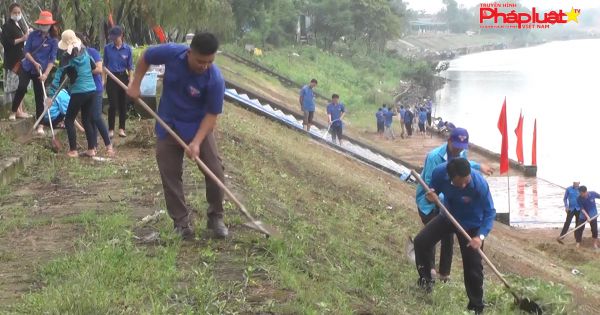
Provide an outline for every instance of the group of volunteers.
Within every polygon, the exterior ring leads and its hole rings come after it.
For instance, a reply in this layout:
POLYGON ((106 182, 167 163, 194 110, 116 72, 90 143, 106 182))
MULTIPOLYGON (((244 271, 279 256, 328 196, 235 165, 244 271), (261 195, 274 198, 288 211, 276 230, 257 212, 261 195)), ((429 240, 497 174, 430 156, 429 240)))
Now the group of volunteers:
POLYGON ((580 182, 576 181, 571 187, 566 188, 563 200, 565 208, 566 217, 563 228, 560 234, 561 237, 566 234, 572 222, 573 217, 575 216, 576 226, 583 226, 575 231, 576 248, 580 248, 586 221, 589 222, 592 235, 594 249, 600 248, 600 243, 598 239, 598 231, 597 220, 598 212, 596 206, 595 199, 600 198, 600 194, 594 191, 588 191, 587 187, 582 185, 580 187, 580 182))
POLYGON ((120 111, 118 136, 126 138, 125 127, 127 116, 127 98, 125 92, 111 79, 103 75, 103 66, 127 84, 129 80, 129 71, 133 70, 133 57, 132 48, 123 41, 123 29, 117 25, 110 30, 108 36, 110 41, 104 48, 102 57, 96 48, 92 47, 86 34, 67 29, 59 37, 57 24, 50 11, 41 11, 32 31, 23 21, 20 3, 12 3, 9 7, 10 18, 2 27, 1 41, 4 47, 4 67, 7 74, 6 92, 12 95, 12 106, 9 121, 32 117, 23 110, 23 101, 28 85, 32 82, 35 102, 35 117, 45 116, 35 132, 41 135, 45 134, 44 125, 57 124, 64 120, 64 127, 67 131, 69 142, 68 157, 96 156, 98 132, 104 141, 107 155, 112 156, 114 152, 111 139, 114 135, 116 110, 120 111), (76 117, 81 110, 81 117, 87 140, 87 150, 79 155, 77 148, 76 117), (102 116, 103 91, 105 87, 109 102, 108 121, 108 130, 102 116), (66 78, 68 88, 64 90, 57 90, 66 78), (49 116, 44 110, 45 105, 50 106, 49 116), (57 59, 58 67, 51 78, 57 59), (53 98, 53 104, 46 104, 53 98))
POLYGON ((393 117, 397 115, 400 122, 401 131, 400 135, 402 139, 412 137, 413 133, 413 125, 417 124, 419 134, 424 135, 426 134, 426 129, 431 127, 432 121, 432 115, 431 113, 433 104, 431 100, 425 98, 422 103, 417 105, 412 108, 409 106, 400 105, 395 108, 386 104, 382 105, 375 114, 377 126, 377 132, 380 138, 384 137, 388 140, 396 138, 393 129, 393 117))
MULTIPOLYGON (((46 104, 50 109, 50 117, 46 117, 47 123, 57 123, 63 118, 69 141, 68 157, 78 157, 75 127, 77 113, 81 111, 88 148, 82 154, 92 156, 96 154, 96 131, 102 136, 109 154, 114 154, 111 141, 115 124, 115 113, 119 112, 119 136, 125 137, 126 103, 128 97, 135 101, 139 99, 142 79, 151 65, 165 65, 163 88, 157 114, 188 146, 185 150, 158 122, 155 129, 157 138, 156 157, 169 215, 173 219, 174 231, 186 240, 194 239, 195 234, 188 208, 186 204, 182 178, 184 153, 192 159, 198 157, 220 181, 224 183, 224 169, 213 132, 223 108, 225 84, 219 68, 213 64, 219 45, 217 38, 212 33, 196 33, 188 45, 169 43, 150 47, 143 51, 133 72, 133 57, 131 48, 123 42, 123 28, 116 26, 109 30, 109 37, 112 42, 105 46, 103 59, 91 45, 84 34, 67 29, 58 37, 57 26, 50 11, 42 11, 35 23, 36 29, 30 32, 21 21, 22 16, 20 4, 11 4, 10 9, 11 20, 3 26, 2 40, 8 57, 5 61, 5 68, 18 76, 18 87, 14 95, 10 120, 28 117, 19 107, 29 82, 33 81, 36 104, 36 117, 42 116, 46 104), (102 119, 102 92, 105 85, 110 103, 108 130, 102 119), (109 78, 102 78, 103 67, 127 85, 127 89, 122 88, 109 78), (61 60, 53 78, 49 78, 57 56, 61 60), (61 83, 68 77, 68 88, 59 90, 61 83), (43 85, 48 85, 46 100, 43 85), (55 94, 54 103, 50 104, 50 100, 55 94)), ((209 176, 205 176, 207 203, 207 226, 218 239, 228 236, 228 230, 223 221, 223 189, 209 176)), ((38 133, 44 133, 43 127, 39 127, 38 133)))
MULTIPOLYGON (((346 110, 345 105, 341 102, 338 94, 332 94, 331 99, 326 108, 328 120, 328 129, 331 135, 333 144, 337 142, 340 146, 342 145, 343 125, 343 120, 346 110)), ((313 123, 314 114, 316 106, 315 103, 315 94, 314 90, 318 83, 317 79, 311 79, 310 83, 302 87, 299 98, 300 108, 303 113, 303 124, 304 130, 309 131, 313 123)))

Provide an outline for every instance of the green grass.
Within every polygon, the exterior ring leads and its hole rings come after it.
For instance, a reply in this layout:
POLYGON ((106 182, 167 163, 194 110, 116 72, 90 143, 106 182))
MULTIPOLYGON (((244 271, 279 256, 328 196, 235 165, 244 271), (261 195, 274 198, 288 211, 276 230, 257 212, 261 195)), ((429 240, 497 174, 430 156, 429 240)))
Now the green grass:
MULTIPOLYGON (((376 53, 371 53, 367 55, 358 54, 351 56, 341 56, 320 50, 312 46, 289 47, 266 51, 262 57, 255 57, 242 51, 237 46, 228 45, 223 49, 235 52, 248 58, 252 59, 301 84, 306 84, 314 77, 320 82, 315 90, 328 98, 334 93, 341 95, 339 99, 347 105, 347 119, 359 128, 372 129, 374 114, 383 103, 391 104, 401 80, 407 81, 419 71, 428 67, 423 61, 412 62, 396 57, 390 57, 376 53)), ((323 107, 327 104, 319 104, 323 107)))
MULTIPOLYGON (((139 245, 132 236, 138 232, 133 214, 137 198, 161 192, 153 154, 144 153, 123 163, 107 164, 79 163, 63 158, 53 158, 40 151, 37 156, 51 161, 41 160, 34 165, 13 186, 14 190, 38 181, 48 186, 55 174, 61 174, 61 180, 75 186, 92 188, 100 181, 112 182, 125 191, 123 201, 103 204, 97 209, 87 209, 60 219, 60 223, 78 231, 74 251, 37 264, 34 289, 9 307, 6 312, 12 314, 234 314, 269 312, 277 314, 349 314, 363 312, 382 314, 465 314, 466 298, 462 281, 462 266, 455 262, 454 279, 451 283, 437 286, 432 296, 423 296, 416 288, 417 275, 414 266, 405 259, 403 251, 405 237, 419 229, 416 218, 397 195, 406 193, 400 183, 387 184, 391 179, 346 159, 283 127, 228 104, 219 124, 219 145, 229 179, 228 184, 257 218, 277 227, 282 237, 267 239, 238 225, 244 221, 230 201, 226 203, 226 222, 233 226, 231 240, 219 241, 202 239, 193 244, 180 241, 171 231, 171 220, 166 216, 148 227, 160 232, 160 245, 139 245)), ((186 161, 185 180, 188 202, 199 211, 198 230, 202 231, 205 205, 202 176, 194 165, 186 161)), ((512 299, 489 274, 485 285, 490 314, 514 314, 512 299)), ((565 293, 565 288, 538 283, 541 298, 552 298, 565 293)), ((15 218, 36 218, 25 210, 31 199, 12 203, 15 218)), ((148 210, 164 208, 162 203, 148 210)), ((570 301, 560 300, 561 305, 568 305, 570 301)))

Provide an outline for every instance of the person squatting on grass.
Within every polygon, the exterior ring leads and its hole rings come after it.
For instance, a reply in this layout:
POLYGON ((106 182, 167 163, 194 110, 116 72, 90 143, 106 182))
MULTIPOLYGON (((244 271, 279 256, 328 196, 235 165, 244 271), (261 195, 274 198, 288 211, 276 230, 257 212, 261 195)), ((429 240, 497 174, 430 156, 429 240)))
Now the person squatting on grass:
MULTIPOLYGON (((588 191, 586 186, 581 186, 578 188, 579 192, 579 197, 576 199, 581 207, 581 213, 579 216, 580 222, 582 223, 598 214, 595 199, 600 198, 600 194, 594 191, 588 191)), ((589 221, 590 226, 592 234, 593 242, 593 248, 598 249, 600 244, 598 238, 598 233, 597 218, 589 221)), ((576 242, 576 247, 579 248, 581 243, 583 234, 585 229, 585 225, 575 232, 576 242)))
POLYGON ((65 75, 69 77, 70 85, 70 93, 71 97, 65 117, 65 126, 69 141, 69 150, 66 154, 70 157, 78 157, 77 144, 76 138, 77 138, 74 122, 78 113, 81 109, 88 146, 84 155, 90 157, 95 156, 93 136, 91 120, 89 117, 91 108, 94 101, 94 96, 96 92, 96 86, 92 75, 92 71, 95 67, 95 63, 89 55, 85 47, 76 35, 73 30, 65 30, 62 34, 58 47, 65 51, 59 67, 56 72, 51 85, 48 90, 48 98, 60 91, 56 91, 65 75))
POLYGON ((483 271, 482 258, 478 251, 479 248, 483 248, 483 241, 492 229, 496 213, 488 184, 483 175, 478 171, 472 168, 470 162, 463 158, 456 158, 438 166, 433 170, 430 183, 431 192, 427 193, 426 197, 429 202, 435 202, 439 194, 443 194, 443 203, 450 213, 472 238, 471 242, 454 226, 445 213, 438 215, 425 226, 414 239, 416 265, 419 276, 418 285, 428 293, 433 289, 434 281, 431 274, 434 245, 449 234, 456 234, 459 242, 463 264, 465 290, 469 300, 467 309, 481 315, 484 309, 483 294, 483 271))
POLYGON ((316 79, 312 79, 309 84, 304 86, 300 91, 299 102, 302 110, 304 114, 303 124, 306 131, 309 131, 313 121, 315 108, 315 100, 314 89, 318 83, 316 79))
POLYGON ((567 188, 565 192, 563 200, 565 208, 566 218, 560 236, 562 236, 566 234, 571 224, 573 217, 575 217, 576 222, 576 226, 580 225, 580 221, 579 219, 581 208, 578 201, 579 193, 579 188, 580 182, 573 182, 573 185, 567 188))
MULTIPOLYGON (((434 149, 428 153, 425 159, 423 169, 420 175, 426 184, 430 185, 433 172, 436 167, 446 162, 456 158, 462 158, 467 159, 468 153, 469 137, 468 130, 461 128, 457 128, 453 130, 446 143, 434 149)), ((453 234, 445 234, 441 239, 439 270, 439 277, 441 281, 445 281, 449 280, 451 269, 453 250, 453 234)), ((440 211, 436 205, 427 200, 424 187, 418 184, 416 190, 416 202, 419 215, 424 226, 437 217, 440 211)), ((493 174, 493 169, 485 164, 480 165, 479 163, 470 160, 471 167, 487 175, 493 174)), ((435 268, 435 245, 431 250, 430 257, 431 255, 431 273, 432 277, 437 275, 435 268)))
MULTIPOLYGON (((51 12, 47 11, 41 11, 38 20, 34 21, 37 29, 29 34, 24 49, 25 57, 21 63, 21 68, 19 71, 19 83, 12 102, 12 111, 15 115, 27 91, 27 87, 32 81, 34 91, 36 107, 36 119, 43 115, 44 103, 43 85, 54 65, 57 55, 57 45, 58 41, 54 36, 52 28, 55 23, 51 12)), ((45 134, 43 125, 39 125, 36 132, 41 135, 45 134)))
MULTIPOLYGON (((224 80, 218 67, 213 63, 219 46, 217 38, 212 33, 200 33, 194 35, 190 46, 175 44, 166 44, 154 46, 145 50, 137 63, 135 72, 127 93, 133 99, 139 98, 141 82, 150 65, 165 65, 163 89, 157 113, 189 146, 189 151, 185 153, 191 158, 199 157, 214 174, 223 182, 224 178, 224 171, 222 162, 218 152, 213 130, 217 123, 218 115, 222 113, 225 87, 224 80)), ((175 232, 187 240, 194 238, 194 231, 191 223, 190 212, 185 203, 182 178, 184 149, 167 132, 158 122, 155 127, 157 136, 156 157, 164 191, 168 212, 174 223, 175 232)), ((223 221, 223 190, 209 177, 205 175, 206 189, 206 198, 209 205, 207 212, 208 219, 207 228, 211 229, 216 237, 223 238, 228 235, 228 230, 223 221)))
POLYGON ((332 142, 335 143, 337 138, 338 143, 341 147, 342 143, 343 123, 343 118, 345 115, 345 105, 339 101, 339 95, 333 93, 331 103, 327 104, 327 108, 328 122, 330 126, 330 131, 332 138, 332 142))

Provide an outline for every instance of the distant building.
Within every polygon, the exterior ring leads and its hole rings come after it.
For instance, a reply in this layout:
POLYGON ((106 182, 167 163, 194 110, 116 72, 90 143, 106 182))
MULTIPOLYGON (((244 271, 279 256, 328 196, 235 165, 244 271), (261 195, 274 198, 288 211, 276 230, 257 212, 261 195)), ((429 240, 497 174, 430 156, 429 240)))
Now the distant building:
POLYGON ((416 33, 449 32, 449 28, 448 23, 437 20, 433 17, 421 17, 416 19, 408 22, 410 26, 412 32, 416 33))
POLYGON ((297 26, 296 31, 296 38, 297 42, 304 43, 308 42, 309 39, 312 38, 312 34, 311 30, 312 26, 312 20, 313 20, 312 16, 301 14, 298 18, 297 26))

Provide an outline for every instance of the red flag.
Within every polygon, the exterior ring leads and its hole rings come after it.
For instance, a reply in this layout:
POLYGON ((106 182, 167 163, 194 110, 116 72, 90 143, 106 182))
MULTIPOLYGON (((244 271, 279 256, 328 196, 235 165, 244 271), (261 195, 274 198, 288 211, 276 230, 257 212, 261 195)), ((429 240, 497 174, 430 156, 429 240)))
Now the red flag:
POLYGON ((166 37, 164 32, 161 26, 159 25, 157 25, 152 28, 160 44, 161 43, 165 43, 166 41, 166 37))
POLYGON ((517 139, 516 152, 517 158, 519 163, 524 163, 523 150, 523 119, 522 112, 521 112, 519 117, 518 124, 515 130, 515 132, 517 139))
POLYGON ((506 109, 506 96, 505 98, 499 118, 498 123, 498 128, 502 136, 502 143, 500 161, 500 174, 507 173, 509 169, 508 146, 507 118, 506 109))
POLYGON ((537 119, 535 119, 534 122, 533 140, 532 143, 532 165, 536 166, 537 164, 537 119))

